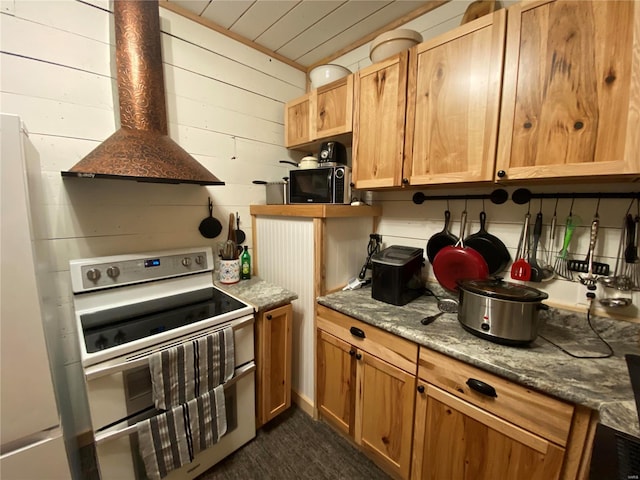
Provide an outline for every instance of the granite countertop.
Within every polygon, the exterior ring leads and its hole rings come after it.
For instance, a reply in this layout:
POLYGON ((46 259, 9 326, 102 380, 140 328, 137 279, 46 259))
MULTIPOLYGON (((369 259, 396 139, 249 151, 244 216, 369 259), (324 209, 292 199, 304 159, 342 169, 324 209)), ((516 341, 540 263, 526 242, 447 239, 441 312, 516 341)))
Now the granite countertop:
POLYGON ((297 294, 275 284, 270 283, 263 280, 258 277, 253 277, 248 280, 242 280, 235 284, 224 284, 214 279, 214 285, 222 290, 244 301, 254 308, 255 311, 265 310, 284 305, 298 298, 297 294))
MULTIPOLYGON (((547 319, 538 338, 528 346, 518 347, 500 345, 480 338, 464 330, 453 313, 445 313, 427 326, 420 324, 421 318, 438 312, 436 299, 432 296, 424 295, 401 307, 374 300, 369 286, 358 290, 336 292, 316 299, 320 304, 400 336, 428 348, 435 350, 522 385, 554 396, 572 403, 584 405, 599 412, 601 423, 640 438, 640 427, 624 354, 629 353, 640 354, 640 324, 592 316, 591 323, 596 330, 613 348, 614 354, 611 358, 579 359, 567 355, 543 338, 549 339, 575 355, 586 356, 599 356, 608 353, 607 349, 588 326, 586 313, 576 313, 552 308, 539 314, 547 319)), ((443 293, 434 290, 437 296, 443 293)))

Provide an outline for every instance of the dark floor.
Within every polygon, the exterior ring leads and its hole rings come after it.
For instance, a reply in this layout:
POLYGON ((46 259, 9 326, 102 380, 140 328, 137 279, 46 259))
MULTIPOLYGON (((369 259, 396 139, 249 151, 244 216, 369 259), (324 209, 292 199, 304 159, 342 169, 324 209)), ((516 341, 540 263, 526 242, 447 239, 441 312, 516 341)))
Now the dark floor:
POLYGON ((330 479, 349 479, 386 480, 390 478, 346 439, 334 431, 322 421, 315 421, 295 405, 258 431, 256 438, 197 478, 196 480, 219 480, 224 479, 243 480, 330 479))

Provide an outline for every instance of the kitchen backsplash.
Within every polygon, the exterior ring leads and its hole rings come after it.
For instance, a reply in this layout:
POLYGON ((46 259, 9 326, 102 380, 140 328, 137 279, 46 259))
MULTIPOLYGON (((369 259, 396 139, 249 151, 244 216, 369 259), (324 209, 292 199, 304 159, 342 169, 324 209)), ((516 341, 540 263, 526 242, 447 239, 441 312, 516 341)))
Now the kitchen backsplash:
MULTIPOLYGON (((579 222, 569 247, 569 258, 580 260, 586 259, 589 243, 591 223, 597 208, 600 225, 595 252, 595 261, 608 263, 612 272, 615 267, 619 245, 623 218, 629 208, 634 216, 638 210, 637 202, 626 199, 600 199, 559 199, 557 203, 555 199, 532 199, 530 204, 518 205, 510 199, 504 204, 497 205, 488 200, 428 200, 421 204, 415 204, 412 199, 414 193, 419 190, 427 196, 479 194, 489 194, 495 186, 475 189, 458 189, 418 190, 398 192, 375 192, 374 203, 383 205, 383 215, 378 228, 385 246, 397 244, 426 249, 426 244, 431 236, 442 230, 444 223, 444 212, 448 207, 452 219, 450 230, 456 237, 459 233, 461 212, 467 208, 468 222, 465 236, 479 230, 479 215, 483 208, 487 215, 486 229, 505 243, 513 261, 518 246, 525 214, 530 211, 531 215, 530 228, 532 229, 536 214, 541 210, 543 214, 543 228, 538 257, 544 260, 547 254, 552 265, 561 248, 565 230, 565 220, 571 210, 579 222), (555 210, 557 217, 557 226, 554 240, 549 240, 549 227, 555 210)), ((569 281, 557 276, 550 281, 528 284, 549 293, 550 298, 547 302, 572 308, 582 309, 586 308, 586 287, 581 285, 574 273, 575 281, 569 281)), ((533 193, 616 192, 637 192, 638 188, 634 184, 594 185, 567 184, 552 186, 534 186, 528 187, 533 193)), ((639 318, 640 292, 624 292, 633 299, 633 305, 623 309, 603 309, 597 302, 593 305, 600 311, 634 320, 639 318)), ((430 263, 426 260, 423 275, 427 281, 436 281, 430 263)), ((614 294, 614 290, 597 285, 597 298, 614 294)), ((511 282, 510 265, 498 275, 511 282)), ((510 196, 516 188, 506 187, 510 196)))

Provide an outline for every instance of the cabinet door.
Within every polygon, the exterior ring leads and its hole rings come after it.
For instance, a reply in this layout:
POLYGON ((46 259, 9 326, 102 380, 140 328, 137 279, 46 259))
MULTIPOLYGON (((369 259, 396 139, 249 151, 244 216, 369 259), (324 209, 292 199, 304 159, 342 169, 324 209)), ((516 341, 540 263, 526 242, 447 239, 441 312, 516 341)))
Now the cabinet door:
POLYGON ((259 321, 258 328, 260 332, 258 343, 261 375, 258 382, 261 395, 258 403, 259 413, 258 417, 260 426, 267 422, 290 407, 291 403, 291 363, 292 341, 292 306, 289 304, 275 309, 263 312, 259 321))
POLYGON ((307 94, 303 96, 286 103, 285 108, 285 148, 294 147, 308 143, 312 140, 311 135, 311 95, 307 94))
POLYGON ((546 178, 620 176, 640 173, 640 131, 638 127, 640 96, 640 61, 637 53, 640 48, 640 8, 639 2, 569 1, 558 0, 554 2, 518 3, 509 9, 497 169, 497 177, 506 180, 546 178))
POLYGON ((355 106, 352 160, 353 164, 353 180, 357 189, 368 189, 382 187, 400 186, 402 182, 402 169, 404 142, 408 52, 405 52, 361 70, 355 74, 354 94, 355 106))
POLYGON ((407 107, 406 151, 403 176, 413 185, 493 181, 497 137, 506 19, 506 10, 500 10, 415 47, 410 54, 407 107))
POLYGON ((322 139, 337 135, 344 134, 352 131, 353 119, 353 74, 346 77, 319 88, 312 94, 316 97, 312 107, 314 118, 312 133, 313 139, 322 139))
POLYGON ((355 379, 355 364, 352 360, 355 352, 351 345, 321 330, 317 330, 317 364, 316 387, 317 407, 321 415, 342 432, 346 434, 353 434, 353 429, 354 409, 355 409, 353 388, 355 379))
POLYGON ((413 425, 415 376, 409 374, 404 371, 365 352, 357 351, 356 356, 358 386, 357 390, 356 409, 355 441, 378 460, 393 475, 405 479, 409 477, 413 425))
POLYGON ((413 479, 448 480, 452 479, 469 480, 520 480, 524 478, 531 480, 553 480, 559 477, 564 455, 564 449, 546 440, 490 414, 431 385, 421 383, 424 393, 418 393, 417 404, 418 409, 414 447, 413 479))

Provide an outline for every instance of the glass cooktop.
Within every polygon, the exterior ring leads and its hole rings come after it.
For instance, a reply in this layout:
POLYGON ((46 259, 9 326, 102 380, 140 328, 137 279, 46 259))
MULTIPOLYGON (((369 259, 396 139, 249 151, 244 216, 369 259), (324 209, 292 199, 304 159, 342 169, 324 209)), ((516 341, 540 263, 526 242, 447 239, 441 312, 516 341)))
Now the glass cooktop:
POLYGON ((247 307, 247 305, 235 299, 214 287, 195 291, 103 310, 85 314, 80 317, 83 331, 85 346, 87 353, 91 353, 116 347, 120 345, 157 334, 218 316, 247 307))

